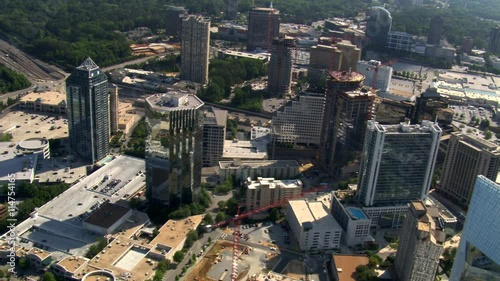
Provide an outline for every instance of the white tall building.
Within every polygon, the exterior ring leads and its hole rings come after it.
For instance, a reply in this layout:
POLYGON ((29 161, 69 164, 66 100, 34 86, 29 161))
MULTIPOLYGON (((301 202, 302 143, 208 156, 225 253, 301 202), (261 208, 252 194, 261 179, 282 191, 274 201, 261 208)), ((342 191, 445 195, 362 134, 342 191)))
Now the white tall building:
POLYGON ((386 65, 381 65, 381 61, 372 60, 368 61, 359 61, 357 64, 357 71, 365 76, 364 84, 375 88, 380 90, 384 92, 388 92, 390 88, 393 71, 393 67, 386 65))
POLYGON ((378 204, 405 203, 415 200, 421 200, 428 192, 430 187, 442 131, 437 124, 429 121, 424 121, 419 125, 410 125, 403 123, 396 125, 382 125, 375 121, 368 121, 362 158, 358 188, 358 200, 366 206, 373 206, 378 204))
POLYGON ((451 273, 450 280, 457 281, 469 281, 500 280, 500 192, 500 185, 480 175, 477 179, 471 201, 469 207, 463 231, 451 273))
POLYGON ((277 142, 284 143, 311 145, 320 145, 324 112, 326 99, 325 95, 321 93, 315 93, 307 92, 299 95, 297 100, 293 101, 289 101, 286 105, 278 110, 272 120, 272 131, 277 142))
POLYGON ((342 229, 322 202, 315 201, 309 202, 303 199, 301 200, 291 200, 286 211, 286 216, 292 231, 294 235, 299 242, 300 249, 304 251, 309 251, 335 249, 340 248, 342 229))

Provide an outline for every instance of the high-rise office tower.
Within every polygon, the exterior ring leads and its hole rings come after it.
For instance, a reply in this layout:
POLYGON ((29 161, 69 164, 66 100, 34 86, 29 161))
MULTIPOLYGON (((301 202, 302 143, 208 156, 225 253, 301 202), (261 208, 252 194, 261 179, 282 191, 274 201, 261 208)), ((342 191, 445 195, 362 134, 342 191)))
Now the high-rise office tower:
POLYGON ((231 20, 233 20, 237 18, 238 10, 238 0, 224 0, 224 18, 231 20))
POLYGON ((118 88, 116 85, 112 84, 108 86, 109 104, 110 134, 116 134, 118 130, 118 107, 119 103, 118 92, 118 88))
POLYGON ((396 125, 381 125, 375 121, 368 121, 363 150, 360 169, 357 195, 358 201, 367 206, 376 206, 381 204, 406 203, 415 200, 422 200, 428 193, 431 183, 440 141, 441 131, 438 125, 428 121, 424 121, 419 125, 410 125, 403 123, 396 125))
POLYGON ((460 241, 451 273, 450 280, 457 281, 471 281, 500 280, 500 215, 500 185, 490 180, 483 176, 478 176, 476 182, 460 241))
POLYGON ((308 92, 304 93, 300 93, 296 100, 290 101, 278 110, 272 120, 272 130, 276 142, 280 143, 284 143, 297 145, 316 146, 320 145, 323 122, 323 118, 326 98, 324 93, 319 93, 308 92))
POLYGON ((482 175, 491 180, 495 181, 500 170, 500 148, 495 144, 475 135, 472 136, 456 132, 451 134, 445 159, 442 177, 438 189, 439 192, 444 194, 458 203, 465 207, 469 205, 473 192, 475 182, 478 175, 482 175))
POLYGON ((188 12, 187 11, 184 7, 172 6, 167 6, 165 14, 166 26, 166 30, 165 28, 166 35, 173 36, 180 36, 182 23, 182 18, 186 16, 187 16, 188 12))
POLYGON ((436 16, 431 19, 429 31, 428 35, 427 44, 438 45, 440 45, 441 37, 443 29, 444 23, 443 19, 439 16, 440 15, 436 16))
POLYGON ((107 77, 93 61, 88 57, 66 80, 67 103, 69 134, 70 145, 78 157, 88 163, 93 164, 104 158, 109 152, 109 111, 107 87, 107 77))
POLYGON ((361 57, 361 49, 354 45, 350 42, 346 40, 342 40, 342 41, 335 44, 335 47, 341 51, 342 56, 342 60, 340 70, 343 71, 356 71, 357 69, 357 64, 361 57))
POLYGON ((266 50, 270 50, 273 39, 278 36, 279 32, 280 19, 279 18, 279 11, 273 8, 253 8, 249 13, 247 37, 247 51, 253 51, 258 48, 266 50))
POLYGON ((392 23, 392 17, 389 11, 382 7, 372 7, 367 13, 367 20, 365 33, 370 43, 380 48, 386 47, 387 36, 389 31, 391 31, 392 23))
POLYGON ((185 17, 182 21, 181 48, 181 78, 187 80, 198 83, 205 84, 208 82, 208 71, 210 39, 210 20, 199 16, 192 15, 185 17))
POLYGON ((490 32, 489 42, 488 47, 488 51, 492 53, 500 53, 500 26, 495 26, 497 27, 492 28, 490 32))
POLYGON ((321 44, 312 47, 310 51, 310 62, 308 72, 308 76, 310 87, 320 89, 324 89, 326 86, 326 78, 329 71, 336 71, 340 70, 341 65, 342 61, 342 55, 341 51, 337 48, 333 46, 327 45, 322 45, 321 44))
POLYGON ((364 84, 368 86, 373 87, 380 90, 384 92, 388 91, 390 87, 393 70, 391 66, 385 65, 381 65, 381 62, 373 60, 368 61, 359 61, 357 65, 357 71, 365 76, 364 84))
POLYGON ((271 56, 268 71, 268 90, 270 94, 276 97, 282 97, 290 92, 292 77, 292 49, 295 45, 295 38, 285 36, 272 39, 271 56))
POLYGON ((203 166, 216 166, 222 159, 224 143, 226 132, 227 115, 227 111, 217 109, 211 106, 204 108, 203 112, 204 116, 203 131, 203 166))
POLYGON ((323 121, 323 128, 321 148, 321 155, 324 165, 333 171, 335 167, 335 163, 338 158, 335 153, 340 150, 347 149, 353 151, 361 151, 366 127, 367 121, 373 118, 375 94, 367 87, 363 87, 362 83, 364 76, 355 72, 335 72, 330 72, 327 83, 325 114, 323 121))
POLYGON ((446 235, 439 221, 439 212, 437 208, 425 206, 422 201, 414 201, 409 204, 407 215, 400 235, 399 240, 395 263, 396 271, 400 281, 427 281, 434 280, 439 264, 439 258, 442 252, 446 235))
POLYGON ((183 91, 173 91, 162 94, 154 94, 146 99, 146 111, 147 121, 150 128, 150 134, 146 142, 146 194, 149 202, 167 205, 177 205, 181 203, 189 203, 196 199, 201 183, 203 123, 202 101, 196 96, 183 91))

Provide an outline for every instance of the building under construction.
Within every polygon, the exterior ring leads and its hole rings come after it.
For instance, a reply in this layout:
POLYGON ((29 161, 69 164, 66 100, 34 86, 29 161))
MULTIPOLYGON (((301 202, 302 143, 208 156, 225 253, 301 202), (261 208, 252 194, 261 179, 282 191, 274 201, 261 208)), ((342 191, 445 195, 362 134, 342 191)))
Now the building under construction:
POLYGON ((363 86, 364 76, 356 72, 347 72, 331 71, 329 75, 327 83, 326 100, 326 105, 324 118, 321 151, 321 161, 328 170, 333 173, 349 160, 346 154, 349 151, 355 152, 362 150, 364 135, 366 129, 367 121, 373 119, 374 115, 374 104, 376 96, 375 92, 369 87, 363 86))
POLYGON ((292 77, 293 49, 295 46, 295 40, 293 37, 281 36, 272 40, 271 52, 271 56, 268 71, 268 90, 271 95, 280 98, 289 93, 290 92, 292 77))

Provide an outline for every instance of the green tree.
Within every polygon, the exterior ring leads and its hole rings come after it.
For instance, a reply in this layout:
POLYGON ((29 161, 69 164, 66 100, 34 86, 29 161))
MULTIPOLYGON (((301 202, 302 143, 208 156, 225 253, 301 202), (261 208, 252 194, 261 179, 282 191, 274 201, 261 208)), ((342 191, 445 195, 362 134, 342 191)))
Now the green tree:
POLYGON ((484 134, 485 139, 487 140, 491 139, 493 135, 491 131, 485 131, 484 134))
POLYGON ((30 267, 30 263, 29 259, 25 257, 21 257, 19 260, 18 264, 20 268, 25 270, 29 268, 30 267))
POLYGON ((214 221, 211 214, 209 213, 207 213, 204 217, 203 222, 206 224, 210 225, 214 223, 214 221))
POLYGON ((223 200, 222 200, 217 203, 219 210, 223 210, 226 206, 226 202, 223 200))
POLYGON ((275 222, 279 220, 280 218, 280 213, 278 209, 277 208, 273 208, 270 212, 270 220, 275 222))
POLYGON ((482 128, 483 130, 490 127, 490 123, 489 120, 485 120, 487 119, 481 121, 479 126, 481 130, 482 128))
POLYGON ((48 271, 44 273, 42 281, 56 281, 56 278, 52 272, 48 271))
POLYGON ((226 218, 226 214, 222 212, 218 212, 215 218, 215 222, 218 223, 224 221, 226 218))
POLYGON ((178 263, 182 262, 182 261, 184 258, 184 252, 180 251, 179 251, 175 252, 175 253, 173 257, 174 262, 178 263))

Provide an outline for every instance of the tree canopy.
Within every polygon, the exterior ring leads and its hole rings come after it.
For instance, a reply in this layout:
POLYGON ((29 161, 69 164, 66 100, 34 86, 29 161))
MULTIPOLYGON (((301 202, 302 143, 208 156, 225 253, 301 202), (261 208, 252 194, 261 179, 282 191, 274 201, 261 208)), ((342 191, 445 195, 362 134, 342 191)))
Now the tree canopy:
POLYGON ((26 88, 30 86, 31 84, 25 76, 10 69, 1 64, 0 65, 0 94, 11 92, 26 88))

